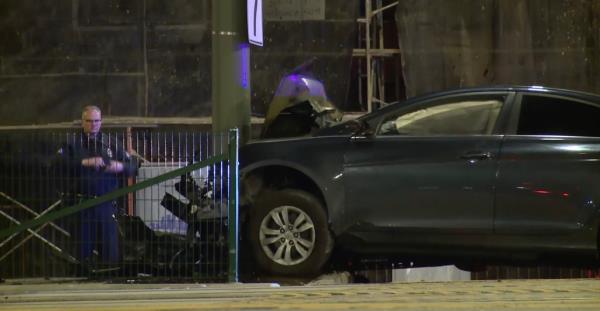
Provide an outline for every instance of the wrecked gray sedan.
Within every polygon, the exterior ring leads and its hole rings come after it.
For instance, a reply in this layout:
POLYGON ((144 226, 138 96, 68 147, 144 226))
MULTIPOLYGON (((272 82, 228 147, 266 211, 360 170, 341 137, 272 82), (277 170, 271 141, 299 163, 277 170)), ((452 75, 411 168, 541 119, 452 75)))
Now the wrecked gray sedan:
POLYGON ((253 258, 264 272, 277 275, 312 275, 320 272, 329 259, 334 248, 358 254, 445 260, 449 262, 524 261, 568 260, 575 262, 597 262, 600 216, 600 97, 580 92, 539 87, 493 87, 450 91, 424 96, 386 107, 358 119, 320 130, 310 137, 259 141, 244 146, 240 151, 242 179, 241 210, 245 219, 243 237, 249 241, 253 258))

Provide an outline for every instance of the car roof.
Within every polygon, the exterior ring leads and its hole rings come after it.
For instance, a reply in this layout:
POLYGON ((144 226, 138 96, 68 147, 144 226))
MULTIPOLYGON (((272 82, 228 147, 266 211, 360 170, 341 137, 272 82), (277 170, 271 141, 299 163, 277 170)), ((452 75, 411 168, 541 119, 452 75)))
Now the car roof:
POLYGON ((494 86, 467 87, 434 92, 412 97, 398 103, 390 105, 366 115, 364 116, 384 113, 390 109, 394 109, 398 105, 406 105, 414 102, 423 101, 435 98, 454 95, 484 92, 524 92, 567 96, 595 102, 600 104, 600 95, 592 93, 574 90, 549 87, 534 85, 527 86, 517 85, 496 85, 494 86))
POLYGON ((538 85, 497 85, 495 86, 488 86, 474 87, 453 89, 441 92, 437 92, 437 94, 444 93, 459 93, 473 91, 473 92, 498 91, 505 91, 528 92, 552 93, 557 94, 566 94, 574 96, 583 97, 589 97, 593 98, 600 99, 600 95, 588 92, 580 91, 576 90, 559 88, 549 87, 538 85))

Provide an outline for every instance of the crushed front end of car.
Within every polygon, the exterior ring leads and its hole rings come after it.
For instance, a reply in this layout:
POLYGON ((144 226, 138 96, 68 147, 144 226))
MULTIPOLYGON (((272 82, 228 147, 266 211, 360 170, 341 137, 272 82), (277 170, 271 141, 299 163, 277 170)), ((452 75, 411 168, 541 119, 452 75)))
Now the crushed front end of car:
POLYGON ((314 78, 307 75, 297 74, 291 74, 284 77, 281 81, 270 104, 266 114, 261 138, 279 138, 288 137, 307 136, 311 135, 320 129, 332 126, 340 122, 342 118, 342 113, 331 103, 327 97, 323 83, 314 78))

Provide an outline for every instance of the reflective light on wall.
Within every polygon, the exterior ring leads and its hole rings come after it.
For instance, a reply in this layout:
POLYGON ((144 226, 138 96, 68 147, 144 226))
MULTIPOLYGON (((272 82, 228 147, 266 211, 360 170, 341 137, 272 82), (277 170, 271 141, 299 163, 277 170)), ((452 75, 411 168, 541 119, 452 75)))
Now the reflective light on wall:
POLYGON ((241 43, 238 47, 238 51, 240 59, 240 65, 241 67, 239 71, 240 76, 239 81, 243 89, 248 89, 250 84, 250 47, 248 43, 241 43))

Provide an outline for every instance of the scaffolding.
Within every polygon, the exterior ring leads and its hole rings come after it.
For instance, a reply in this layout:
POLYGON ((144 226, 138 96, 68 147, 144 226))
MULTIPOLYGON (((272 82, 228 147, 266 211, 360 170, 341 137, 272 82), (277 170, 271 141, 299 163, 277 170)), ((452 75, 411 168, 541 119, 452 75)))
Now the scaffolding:
MULTIPOLYGON (((386 79, 384 62, 386 58, 399 57, 401 53, 399 47, 393 48, 387 48, 384 44, 384 38, 388 38, 389 34, 384 32, 384 18, 383 13, 387 10, 393 8, 398 5, 398 1, 376 0, 364 0, 364 16, 357 19, 359 31, 358 32, 358 48, 353 49, 353 57, 358 59, 359 63, 358 70, 358 96, 360 105, 367 113, 389 104, 386 100, 386 79), (363 73, 363 61, 366 68, 363 73), (366 94, 363 93, 366 86, 366 94)), ((398 69, 397 74, 390 78, 395 79, 395 93, 396 97, 401 93, 399 89, 401 84, 399 82, 402 77, 398 69)))

